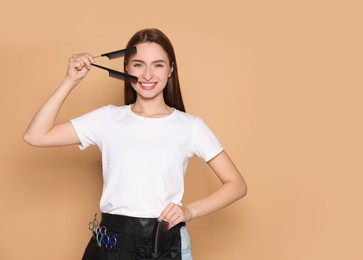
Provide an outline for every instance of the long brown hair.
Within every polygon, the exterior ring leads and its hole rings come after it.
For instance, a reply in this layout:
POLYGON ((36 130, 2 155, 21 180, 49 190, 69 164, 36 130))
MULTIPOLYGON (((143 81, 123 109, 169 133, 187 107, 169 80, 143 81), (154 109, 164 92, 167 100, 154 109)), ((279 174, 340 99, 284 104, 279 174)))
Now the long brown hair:
MULTIPOLYGON (((176 58, 173 46, 171 42, 168 38, 164 33, 157 29, 145 29, 139 31, 132 36, 127 45, 126 48, 135 47, 138 43, 151 42, 159 44, 167 54, 170 62, 170 66, 174 67, 171 75, 168 80, 167 84, 163 91, 163 95, 165 102, 168 106, 173 107, 181 111, 185 112, 185 108, 183 102, 180 88, 176 58)), ((134 103, 136 100, 137 95, 130 82, 131 81, 125 78, 124 98, 126 106, 127 105, 134 103)), ((126 54, 125 58, 124 67, 124 71, 126 71, 126 67, 128 63, 129 59, 132 54, 126 54)))

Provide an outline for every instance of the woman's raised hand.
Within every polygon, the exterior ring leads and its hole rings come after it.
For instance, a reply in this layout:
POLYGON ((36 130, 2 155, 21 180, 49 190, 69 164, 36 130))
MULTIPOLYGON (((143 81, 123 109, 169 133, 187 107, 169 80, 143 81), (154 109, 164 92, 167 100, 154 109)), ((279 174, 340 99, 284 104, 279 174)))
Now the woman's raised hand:
POLYGON ((91 69, 91 63, 95 62, 94 61, 94 59, 91 54, 86 53, 82 53, 80 54, 76 54, 72 55, 69 59, 67 74, 66 79, 67 79, 75 83, 79 83, 87 74, 90 69, 91 69))

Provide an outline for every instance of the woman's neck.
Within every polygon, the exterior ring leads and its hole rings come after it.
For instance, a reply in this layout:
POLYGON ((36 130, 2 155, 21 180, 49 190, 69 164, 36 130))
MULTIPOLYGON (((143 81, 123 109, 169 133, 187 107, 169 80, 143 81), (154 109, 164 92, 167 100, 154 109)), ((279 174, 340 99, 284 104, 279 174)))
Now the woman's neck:
POLYGON ((156 100, 144 100, 136 99, 135 103, 131 105, 131 108, 134 113, 144 117, 156 118, 160 117, 164 117, 171 114, 173 112, 173 108, 169 107, 165 102, 163 99, 158 101, 156 100))

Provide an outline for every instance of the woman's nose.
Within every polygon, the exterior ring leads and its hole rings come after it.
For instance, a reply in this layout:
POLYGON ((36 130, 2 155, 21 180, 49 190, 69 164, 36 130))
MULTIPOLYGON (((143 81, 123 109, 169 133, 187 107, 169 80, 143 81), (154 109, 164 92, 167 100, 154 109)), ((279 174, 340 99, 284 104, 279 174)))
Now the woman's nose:
POLYGON ((142 75, 145 80, 151 80, 153 77, 153 72, 151 68, 147 67, 146 67, 143 73, 143 75, 142 75))

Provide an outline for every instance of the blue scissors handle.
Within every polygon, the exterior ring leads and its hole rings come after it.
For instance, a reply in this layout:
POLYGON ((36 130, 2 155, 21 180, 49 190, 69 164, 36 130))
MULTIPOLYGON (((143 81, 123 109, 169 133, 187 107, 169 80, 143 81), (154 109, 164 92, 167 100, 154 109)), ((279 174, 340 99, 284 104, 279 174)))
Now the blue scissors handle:
POLYGON ((116 245, 117 241, 116 237, 114 236, 113 236, 109 238, 109 244, 111 248, 116 245))
POLYGON ((106 248, 109 246, 111 248, 116 245, 117 241, 116 237, 114 236, 109 236, 105 234, 103 234, 101 239, 101 243, 106 246, 106 248))
POLYGON ((103 234, 101 238, 101 240, 102 244, 104 244, 107 248, 108 243, 109 245, 109 240, 110 240, 109 236, 108 236, 105 234, 103 234))
POLYGON ((107 238, 104 238, 105 236, 108 237, 107 234, 107 228, 104 226, 100 227, 97 227, 95 233, 95 237, 97 241, 97 245, 100 246, 102 245, 102 241, 107 238))

